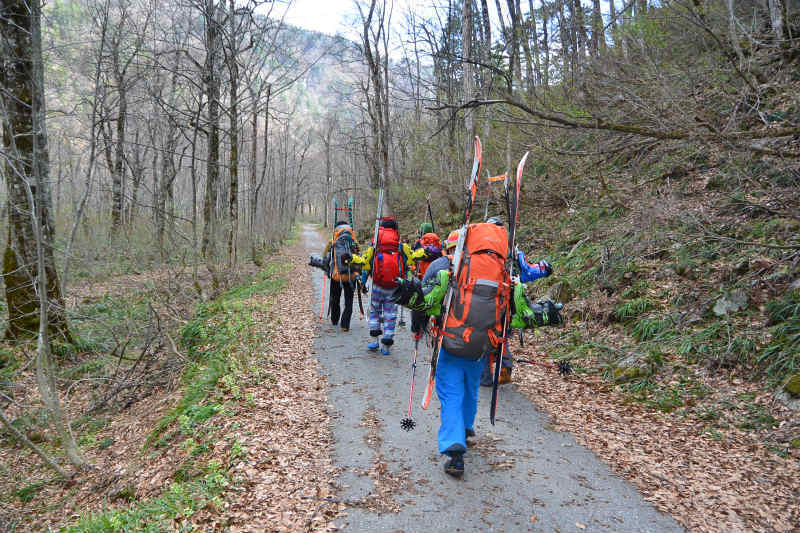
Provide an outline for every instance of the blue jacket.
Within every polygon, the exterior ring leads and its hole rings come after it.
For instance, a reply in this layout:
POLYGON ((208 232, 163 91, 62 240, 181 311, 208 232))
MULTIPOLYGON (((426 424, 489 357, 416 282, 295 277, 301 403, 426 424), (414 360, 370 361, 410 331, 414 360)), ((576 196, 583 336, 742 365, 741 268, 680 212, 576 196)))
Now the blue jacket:
POLYGON ((518 258, 520 266, 520 282, 525 283, 530 282, 546 276, 546 272, 541 269, 538 264, 531 264, 526 261, 524 256, 524 252, 518 250, 518 258))

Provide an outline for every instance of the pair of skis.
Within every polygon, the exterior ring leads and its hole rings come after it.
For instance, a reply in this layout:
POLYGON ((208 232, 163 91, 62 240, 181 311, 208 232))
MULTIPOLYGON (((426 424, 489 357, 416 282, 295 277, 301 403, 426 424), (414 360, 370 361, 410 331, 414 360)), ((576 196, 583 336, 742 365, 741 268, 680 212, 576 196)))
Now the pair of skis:
MULTIPOLYGON (((509 250, 507 256, 509 275, 510 279, 513 279, 514 262, 513 258, 516 248, 516 232, 518 220, 519 195, 523 171, 529 152, 526 152, 518 164, 515 183, 509 184, 507 175, 505 183, 505 196, 509 227, 509 250)), ((511 318, 511 303, 512 294, 510 294, 504 320, 500 351, 496 361, 490 409, 490 422, 494 426, 498 395, 498 388, 503 358, 507 355, 507 349, 510 333, 509 326, 511 318)))

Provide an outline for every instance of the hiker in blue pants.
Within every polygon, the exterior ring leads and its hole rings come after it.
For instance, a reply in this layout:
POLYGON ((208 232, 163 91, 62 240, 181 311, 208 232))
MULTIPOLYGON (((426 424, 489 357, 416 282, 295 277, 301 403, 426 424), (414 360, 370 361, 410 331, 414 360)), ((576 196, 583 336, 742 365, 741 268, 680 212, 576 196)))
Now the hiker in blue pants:
MULTIPOLYGON (((451 345, 463 353, 453 354, 443 342, 439 352, 435 378, 436 390, 441 406, 441 424, 438 434, 438 451, 450 458, 444 466, 445 473, 458 478, 464 474, 464 462, 463 457, 467 447, 467 438, 475 435, 474 426, 478 400, 478 393, 481 373, 485 364, 488 342, 481 341, 474 351, 470 343, 480 335, 499 342, 495 332, 498 328, 491 302, 487 308, 485 298, 481 304, 490 312, 483 315, 491 317, 494 323, 482 332, 478 329, 466 328, 458 330, 467 321, 459 315, 455 315, 454 324, 445 325, 448 329, 440 333, 444 341, 450 339, 451 345), (462 346, 469 346, 468 350, 463 350, 462 346)), ((435 317, 441 317, 443 301, 451 284, 451 256, 445 255, 430 264, 421 284, 416 280, 408 280, 401 283, 393 297, 395 301, 417 311, 423 311, 435 317)), ((525 286, 517 280, 510 280, 513 304, 509 309, 512 313, 511 327, 519 329, 544 325, 554 325, 562 322, 556 305, 549 301, 541 301, 537 303, 539 314, 532 310, 532 305, 524 293, 525 286)), ((469 250, 471 245, 479 252, 493 246, 503 252, 501 239, 489 239, 494 235, 504 236, 500 230, 492 229, 492 225, 502 226, 490 218, 484 225, 473 225, 476 237, 466 239, 465 248, 469 250), (480 235, 488 235, 485 239, 479 241, 480 235)), ((473 274, 477 271, 481 260, 495 261, 489 253, 479 259, 474 252, 471 258, 462 259, 473 274)), ((452 232, 446 240, 446 254, 452 253, 456 247, 459 239, 459 232, 452 232)), ((459 283, 474 278, 459 275, 459 283)), ((497 269, 504 268, 501 256, 497 269)))

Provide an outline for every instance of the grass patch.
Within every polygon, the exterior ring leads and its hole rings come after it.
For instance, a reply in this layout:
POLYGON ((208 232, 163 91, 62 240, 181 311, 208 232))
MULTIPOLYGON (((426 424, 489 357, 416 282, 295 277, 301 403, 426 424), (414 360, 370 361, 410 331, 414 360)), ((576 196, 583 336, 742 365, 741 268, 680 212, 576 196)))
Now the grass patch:
POLYGON ((668 320, 663 320, 655 318, 644 318, 636 322, 632 331, 633 335, 638 341, 642 342, 654 340, 659 340, 675 335, 671 328, 672 323, 668 320))
POLYGON ((32 501, 36 496, 43 486, 43 483, 39 482, 28 485, 21 489, 16 490, 12 494, 12 496, 18 499, 22 503, 26 504, 32 501))
POLYGON ((657 304, 653 299, 646 297, 640 297, 623 303, 615 309, 615 315, 619 321, 624 321, 629 320, 656 308, 657 304))
POLYGON ((92 515, 65 529, 65 533, 88 533, 135 532, 150 533, 175 531, 175 521, 191 517, 195 513, 209 506, 222 509, 223 501, 220 495, 230 482, 219 466, 214 460, 202 469, 201 476, 191 481, 171 483, 161 496, 144 502, 137 502, 127 507, 106 510, 92 515))
POLYGON ((282 290, 286 280, 278 276, 280 265, 273 263, 247 284, 231 289, 213 301, 201 304, 195 317, 182 328, 180 337, 191 361, 186 367, 182 379, 185 392, 178 405, 167 413, 157 424, 145 443, 145 450, 158 441, 165 442, 158 438, 177 420, 182 431, 187 430, 217 413, 219 409, 210 405, 202 405, 225 376, 232 374, 241 362, 235 355, 237 345, 250 343, 253 339, 246 334, 253 330, 256 324, 252 316, 252 306, 245 304, 246 300, 257 294, 274 294, 282 290))

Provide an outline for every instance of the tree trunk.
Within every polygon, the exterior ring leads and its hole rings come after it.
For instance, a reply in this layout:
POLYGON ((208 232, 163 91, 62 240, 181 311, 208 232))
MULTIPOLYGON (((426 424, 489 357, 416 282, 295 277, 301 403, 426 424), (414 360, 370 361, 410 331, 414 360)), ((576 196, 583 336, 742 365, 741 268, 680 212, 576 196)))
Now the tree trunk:
MULTIPOLYGON (((118 87, 118 95, 119 99, 116 126, 116 142, 114 154, 114 165, 112 171, 112 194, 111 217, 111 234, 117 234, 120 229, 122 223, 123 201, 124 196, 123 191, 125 179, 124 149, 126 130, 125 126, 127 118, 127 94, 124 77, 118 74, 115 76, 118 87)), ((115 65, 118 61, 118 49, 114 55, 115 65)), ((118 69, 118 64, 114 66, 118 69)))
POLYGON ((550 55, 549 26, 549 15, 547 6, 542 6, 543 30, 543 40, 542 44, 544 49, 545 58, 544 58, 543 81, 545 87, 549 87, 549 69, 551 60, 550 55))
POLYGON ((205 23, 205 46, 206 56, 203 75, 208 104, 208 121, 206 177, 206 187, 203 210, 204 224, 201 249, 203 257, 207 259, 212 248, 212 240, 216 238, 217 202, 217 193, 219 177, 219 107, 220 85, 217 71, 216 58, 219 51, 219 34, 217 26, 217 7, 214 0, 206 0, 204 13, 205 23))
POLYGON ((603 32, 603 25, 601 9, 601 0, 593 0, 592 25, 592 38, 591 43, 592 55, 595 57, 599 57, 599 52, 605 45, 605 38, 603 32))
POLYGON ((616 46, 620 45, 618 38, 618 27, 616 17, 617 17, 616 13, 615 0, 609 0, 610 19, 612 39, 613 39, 613 44, 616 48, 616 46))
POLYGON ((238 197, 239 149, 238 106, 238 89, 239 73, 237 61, 236 26, 236 21, 234 0, 229 0, 229 15, 230 25, 228 66, 230 78, 230 110, 230 141, 231 145, 229 156, 229 199, 228 260, 230 266, 236 266, 236 239, 238 235, 239 213, 238 197))
MULTIPOLYGON (((492 61, 491 50, 492 46, 491 39, 491 27, 489 14, 487 0, 481 0, 484 40, 481 47, 483 62, 487 65, 491 65, 492 61)), ((487 105, 483 111, 483 137, 488 143, 491 133, 490 111, 487 105)), ((482 77, 482 81, 481 94, 484 99, 488 99, 490 83, 493 73, 487 69, 483 69, 485 73, 482 77)))
POLYGON ((41 327, 39 311, 41 302, 36 288, 38 264, 46 275, 45 301, 50 301, 48 333, 72 341, 64 313, 64 303, 53 254, 54 230, 51 208, 43 81, 43 68, 41 63, 40 6, 36 1, 30 6, 26 0, 7 0, 0 8, 0 28, 3 38, 0 42, 0 52, 4 65, 0 72, 0 97, 6 114, 3 131, 4 171, 6 178, 8 202, 8 242, 3 259, 3 273, 9 317, 5 338, 11 341, 35 336, 41 327), (41 230, 41 266, 37 252, 37 237, 35 225, 41 230), (36 222, 32 217, 36 206, 31 202, 32 197, 41 198, 36 222))
POLYGON ((771 25, 776 41, 780 42, 785 38, 784 33, 784 24, 783 20, 784 14, 783 12, 784 8, 781 0, 768 0, 768 4, 770 17, 771 25))
MULTIPOLYGON (((25 258, 18 272, 29 276, 29 284, 34 287, 36 324, 38 328, 36 372, 40 393, 69 459, 76 467, 86 464, 71 433, 66 416, 60 404, 50 348, 50 331, 62 329, 68 334, 63 316, 63 302, 57 277, 49 278, 56 275, 52 252, 53 230, 49 184, 49 166, 45 117, 44 83, 40 26, 41 6, 37 1, 27 6, 24 0, 3 3, 0 13, 0 28, 6 38, 3 53, 6 63, 5 68, 0 71, 0 87, 3 91, 3 105, 8 115, 8 123, 4 131, 4 148, 11 157, 7 159, 10 211, 16 211, 16 221, 9 224, 10 237, 4 263, 6 268, 9 258, 25 258), (53 324, 50 323, 51 303, 47 298, 52 293, 57 299, 53 304, 53 324), (15 230, 23 230, 25 241, 21 242, 13 237, 15 230)), ((9 287, 5 268, 7 296, 15 292, 16 286, 9 287)), ((10 313, 15 312, 9 304, 10 313)))
POLYGON ((257 201, 257 167, 258 145, 257 139, 258 135, 258 110, 261 94, 261 87, 257 91, 251 84, 250 89, 252 100, 253 110, 251 119, 252 135, 250 162, 248 207, 247 222, 247 230, 250 247, 250 251, 251 261, 255 262, 257 260, 256 253, 255 220, 257 201))

